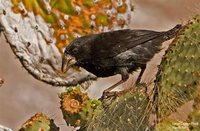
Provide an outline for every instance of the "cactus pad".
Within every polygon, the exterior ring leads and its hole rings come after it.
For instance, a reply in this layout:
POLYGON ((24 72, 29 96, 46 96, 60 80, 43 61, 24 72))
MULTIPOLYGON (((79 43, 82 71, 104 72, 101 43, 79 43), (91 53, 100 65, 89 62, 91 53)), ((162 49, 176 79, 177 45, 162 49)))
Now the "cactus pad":
MULTIPOLYGON (((149 129, 149 119, 150 113, 152 108, 150 106, 149 99, 146 93, 142 90, 136 90, 138 91, 131 92, 124 94, 123 95, 118 97, 113 101, 111 101, 111 104, 104 108, 100 109, 99 110, 97 114, 93 117, 93 119, 87 129, 89 131, 137 131, 149 129)), ((104 101, 104 103, 109 103, 108 99, 107 101, 104 101)))
POLYGON ((158 106, 159 106, 158 110, 158 114, 160 118, 163 118, 171 113, 176 111, 176 108, 197 97, 199 89, 198 86, 200 82, 200 16, 197 16, 195 19, 185 26, 185 28, 179 33, 177 37, 172 43, 167 51, 167 52, 163 59, 159 68, 160 72, 157 78, 158 83, 155 85, 157 85, 159 90, 158 97, 158 106))
POLYGON ((131 7, 130 0, 117 0, 119 1, 111 0, 8 0, 4 1, 0 1, 0 23, 5 29, 4 34, 13 51, 20 60, 22 64, 28 71, 32 75, 36 78, 50 84, 58 86, 74 86, 76 85, 92 79, 96 79, 95 76, 82 69, 76 69, 72 68, 66 73, 61 72, 61 62, 64 48, 73 40, 77 37, 93 33, 98 33, 111 30, 126 28, 130 19, 130 13, 131 7))
POLYGON ((48 118, 47 116, 41 113, 37 113, 21 126, 21 128, 17 131, 59 131, 59 128, 57 127, 56 126, 53 122, 53 120, 48 118))

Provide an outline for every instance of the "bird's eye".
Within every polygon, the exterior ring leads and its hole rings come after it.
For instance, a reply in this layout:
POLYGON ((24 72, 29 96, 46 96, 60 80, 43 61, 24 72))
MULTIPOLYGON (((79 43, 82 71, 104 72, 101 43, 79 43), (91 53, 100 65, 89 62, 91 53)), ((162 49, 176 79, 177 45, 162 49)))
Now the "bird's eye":
POLYGON ((75 54, 77 54, 78 53, 78 49, 76 48, 75 48, 71 51, 75 54))

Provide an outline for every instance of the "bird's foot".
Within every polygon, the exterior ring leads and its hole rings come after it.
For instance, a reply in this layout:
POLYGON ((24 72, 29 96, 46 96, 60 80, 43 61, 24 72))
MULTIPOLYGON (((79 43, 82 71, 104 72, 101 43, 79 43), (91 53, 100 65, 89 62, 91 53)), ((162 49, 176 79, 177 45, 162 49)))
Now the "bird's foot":
POLYGON ((117 96, 118 92, 114 91, 110 92, 108 91, 104 91, 101 97, 102 98, 99 98, 100 101, 104 101, 103 100, 108 98, 115 97, 117 96))
POLYGON ((147 84, 144 82, 138 82, 140 83, 136 83, 135 86, 138 87, 147 87, 147 84))
POLYGON ((139 83, 135 85, 135 87, 140 89, 144 89, 145 92, 148 92, 148 87, 147 83, 142 82, 144 83, 139 83))
POLYGON ((99 100, 101 101, 105 99, 112 98, 112 99, 117 97, 118 96, 119 96, 128 92, 132 90, 132 88, 128 88, 130 89, 126 89, 121 91, 114 91, 110 92, 108 91, 104 91, 102 96, 99 100))

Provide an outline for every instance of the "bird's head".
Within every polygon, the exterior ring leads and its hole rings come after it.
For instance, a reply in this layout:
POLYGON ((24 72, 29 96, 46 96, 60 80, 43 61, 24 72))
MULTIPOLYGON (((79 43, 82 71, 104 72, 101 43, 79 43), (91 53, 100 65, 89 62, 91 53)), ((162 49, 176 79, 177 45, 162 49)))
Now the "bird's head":
POLYGON ((79 62, 86 57, 88 57, 88 55, 90 52, 90 48, 88 46, 91 40, 92 36, 82 36, 84 37, 77 38, 73 41, 66 47, 62 61, 62 69, 60 69, 64 72, 65 72, 72 66, 79 62))

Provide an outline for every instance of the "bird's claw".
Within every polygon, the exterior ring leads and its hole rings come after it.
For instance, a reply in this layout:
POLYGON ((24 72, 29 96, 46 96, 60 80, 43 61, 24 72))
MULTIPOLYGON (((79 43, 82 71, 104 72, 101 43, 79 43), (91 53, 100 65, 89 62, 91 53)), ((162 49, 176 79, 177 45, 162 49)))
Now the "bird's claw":
POLYGON ((108 91, 104 91, 102 96, 99 100, 101 101, 108 98, 115 97, 117 96, 117 92, 115 91, 110 92, 108 91))

